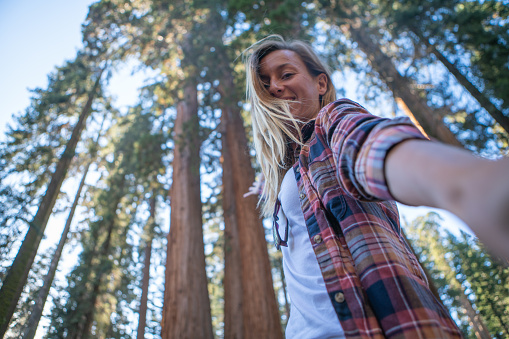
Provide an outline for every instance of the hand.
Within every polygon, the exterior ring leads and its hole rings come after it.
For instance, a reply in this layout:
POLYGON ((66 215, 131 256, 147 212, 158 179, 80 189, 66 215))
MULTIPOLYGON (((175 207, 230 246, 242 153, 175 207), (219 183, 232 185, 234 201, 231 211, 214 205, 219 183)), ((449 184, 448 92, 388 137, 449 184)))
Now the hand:
POLYGON ((256 182, 255 180, 250 188, 249 186, 248 192, 247 192, 242 196, 245 198, 252 195, 260 195, 261 193, 262 181, 260 180, 256 180, 256 182))
POLYGON ((466 222, 478 237, 481 242, 485 244, 487 250, 493 254, 501 257, 502 261, 509 262, 509 157, 495 161, 480 159, 476 166, 471 166, 462 179, 464 184, 464 196, 460 199, 456 199, 455 204, 450 209, 466 222))

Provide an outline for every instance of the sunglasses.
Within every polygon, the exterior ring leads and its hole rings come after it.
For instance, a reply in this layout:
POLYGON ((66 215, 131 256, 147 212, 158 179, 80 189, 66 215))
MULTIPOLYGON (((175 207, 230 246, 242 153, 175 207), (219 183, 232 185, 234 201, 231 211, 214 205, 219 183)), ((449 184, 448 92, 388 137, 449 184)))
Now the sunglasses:
POLYGON ((284 239, 282 239, 279 232, 279 228, 280 226, 278 222, 279 220, 278 214, 281 207, 281 203, 279 199, 277 199, 276 202, 274 209, 273 218, 273 234, 276 250, 280 250, 281 246, 289 247, 287 243, 288 239, 288 228, 289 230, 288 218, 286 221, 285 231, 284 235, 284 239))

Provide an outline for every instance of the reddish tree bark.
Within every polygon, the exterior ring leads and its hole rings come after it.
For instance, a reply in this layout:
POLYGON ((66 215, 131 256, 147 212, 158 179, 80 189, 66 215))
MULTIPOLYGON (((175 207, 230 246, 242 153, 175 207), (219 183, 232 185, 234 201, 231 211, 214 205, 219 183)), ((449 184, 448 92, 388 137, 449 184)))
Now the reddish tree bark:
POLYGON ((259 212, 256 207, 257 197, 251 196, 243 199, 243 194, 247 192, 255 177, 248 151, 247 139, 239 108, 234 100, 231 100, 224 88, 233 88, 232 72, 226 72, 222 79, 224 84, 219 89, 222 96, 221 106, 222 112, 222 139, 225 234, 225 275, 224 279, 225 293, 225 338, 282 338, 279 310, 275 297, 265 234, 259 212))
POLYGON ((197 112, 197 95, 196 84, 191 82, 184 87, 184 99, 177 104, 177 116, 174 129, 174 141, 175 145, 173 163, 173 182, 170 195, 171 203, 170 231, 168 235, 164 301, 162 324, 162 338, 213 338, 212 330, 210 304, 208 293, 202 227, 202 207, 200 195, 200 141, 197 132, 199 128, 197 112))
POLYGON ((473 307, 471 302, 464 293, 464 289, 460 286, 463 293, 460 293, 458 297, 469 319, 474 331, 477 338, 480 339, 488 339, 492 338, 481 316, 473 307))
POLYGON ((445 143, 459 147, 463 147, 456 137, 442 121, 442 117, 431 109, 424 100, 412 91, 411 82, 406 78, 400 75, 390 58, 384 54, 379 45, 373 41, 363 26, 360 25, 361 20, 352 20, 349 26, 343 26, 344 31, 348 32, 359 47, 366 55, 370 64, 379 75, 396 97, 398 97, 403 101, 397 102, 405 113, 430 136, 435 138, 445 143))
POLYGON ((509 134, 509 117, 507 116, 492 103, 487 96, 478 89, 472 82, 468 80, 466 76, 461 73, 459 69, 446 58, 429 40, 420 33, 418 29, 414 27, 410 27, 411 30, 427 48, 432 53, 433 53, 436 57, 456 79, 472 96, 493 118, 505 131, 505 132, 509 134))

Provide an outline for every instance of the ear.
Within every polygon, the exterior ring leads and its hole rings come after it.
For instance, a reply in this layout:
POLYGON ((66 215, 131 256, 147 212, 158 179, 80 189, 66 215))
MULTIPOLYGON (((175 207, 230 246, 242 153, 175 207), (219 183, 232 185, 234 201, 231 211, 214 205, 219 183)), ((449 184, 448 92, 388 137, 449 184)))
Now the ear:
POLYGON ((320 95, 324 95, 326 92, 328 88, 328 81, 327 77, 325 73, 322 73, 318 75, 316 79, 317 81, 317 85, 318 91, 320 95))

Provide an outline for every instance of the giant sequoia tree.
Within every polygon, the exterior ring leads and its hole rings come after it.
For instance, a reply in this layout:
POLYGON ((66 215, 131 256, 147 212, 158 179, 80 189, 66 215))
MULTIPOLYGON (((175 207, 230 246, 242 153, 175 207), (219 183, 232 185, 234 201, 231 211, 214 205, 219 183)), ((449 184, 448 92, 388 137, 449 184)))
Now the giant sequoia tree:
POLYGON ((241 110, 236 99, 236 91, 227 90, 234 87, 232 70, 225 57, 225 49, 218 45, 217 49, 218 57, 223 60, 220 70, 218 91, 221 95, 221 122, 223 169, 223 208, 225 224, 225 276, 224 280, 225 294, 225 337, 254 338, 258 336, 276 338, 281 337, 279 314, 273 288, 264 230, 256 205, 256 197, 242 198, 255 178, 250 157, 246 134, 241 115, 241 110), (261 298, 249 297, 258 295, 265 297, 261 298))

